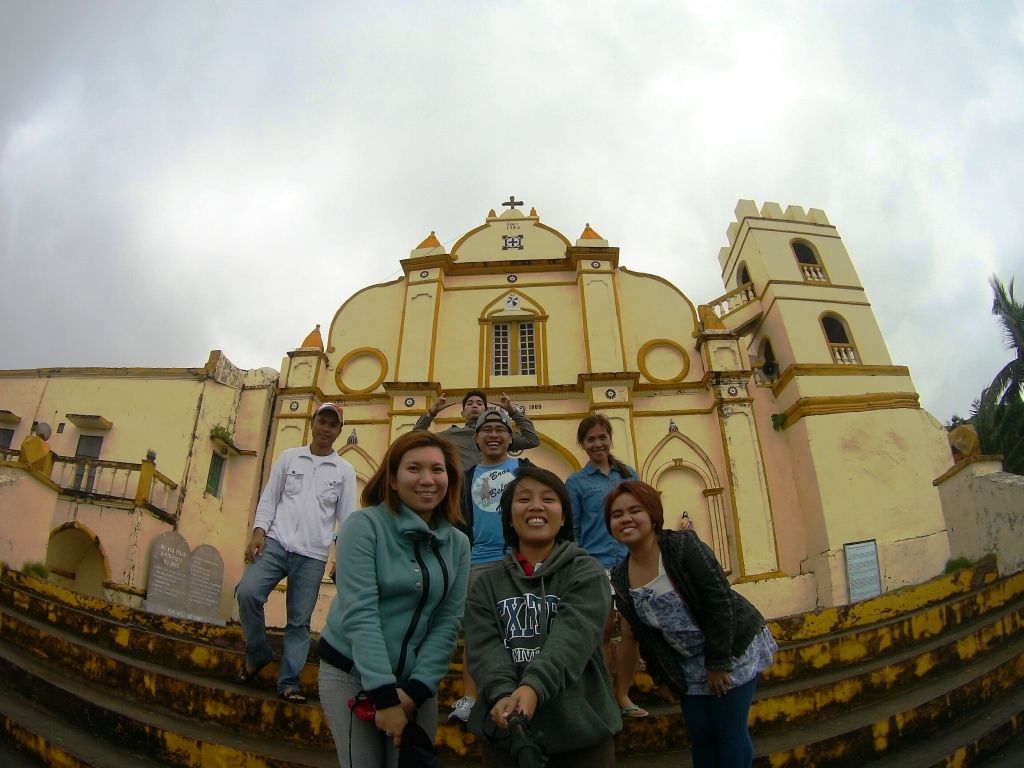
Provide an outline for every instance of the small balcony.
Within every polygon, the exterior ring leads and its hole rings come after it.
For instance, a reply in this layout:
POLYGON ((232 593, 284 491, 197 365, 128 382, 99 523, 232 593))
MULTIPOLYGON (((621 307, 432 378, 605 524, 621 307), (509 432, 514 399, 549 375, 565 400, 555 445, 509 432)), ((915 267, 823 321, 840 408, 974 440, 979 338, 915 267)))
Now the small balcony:
MULTIPOLYGON (((58 496, 63 499, 114 507, 144 508, 162 521, 173 524, 175 520, 179 485, 158 471, 152 461, 132 463, 54 455, 52 468, 48 479, 58 487, 58 496)), ((7 462, 11 465, 27 467, 19 458, 19 451, 9 448, 0 448, 0 462, 7 462)))

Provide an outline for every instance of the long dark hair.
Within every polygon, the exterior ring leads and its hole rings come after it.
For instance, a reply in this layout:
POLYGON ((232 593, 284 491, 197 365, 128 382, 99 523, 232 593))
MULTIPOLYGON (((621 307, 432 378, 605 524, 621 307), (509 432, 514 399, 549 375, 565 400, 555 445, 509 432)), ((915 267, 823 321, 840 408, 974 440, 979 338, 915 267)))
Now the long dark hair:
POLYGON ((437 447, 442 453, 448 477, 448 488, 445 496, 435 508, 434 514, 442 513, 450 524, 465 526, 465 522, 461 510, 461 495, 462 473, 457 451, 448 440, 427 430, 413 430, 398 437, 389 447, 385 456, 377 470, 366 484, 362 494, 362 505, 369 506, 385 503, 396 514, 400 509, 401 499, 392 485, 403 456, 410 450, 425 447, 437 447))
POLYGON ((563 522, 556 534, 555 541, 574 541, 573 525, 569 493, 563 481, 556 474, 532 464, 523 464, 518 468, 515 478, 504 487, 499 503, 503 534, 506 544, 517 550, 519 543, 519 538, 512 525, 511 510, 517 486, 523 479, 530 478, 551 489, 557 497, 562 508, 563 522))
MULTIPOLYGON (((578 427, 577 434, 577 443, 582 449, 586 435, 592 428, 600 426, 607 432, 610 440, 613 436, 613 428, 608 418, 604 414, 596 413, 588 416, 582 419, 578 427)), ((634 473, 630 470, 628 466, 609 452, 609 460, 611 465, 624 479, 633 477, 634 473)))

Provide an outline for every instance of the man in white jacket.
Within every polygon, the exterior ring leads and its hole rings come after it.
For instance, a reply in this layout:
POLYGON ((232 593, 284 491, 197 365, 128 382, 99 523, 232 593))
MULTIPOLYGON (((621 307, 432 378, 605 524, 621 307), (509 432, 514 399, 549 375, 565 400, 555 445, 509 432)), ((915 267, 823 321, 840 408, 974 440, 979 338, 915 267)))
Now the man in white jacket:
POLYGON ((299 677, 307 658, 310 638, 310 619, 318 597, 335 528, 356 508, 356 478, 352 466, 334 452, 333 445, 341 433, 344 422, 341 408, 333 403, 325 403, 316 410, 311 424, 312 440, 310 445, 285 450, 274 463, 256 509, 252 535, 245 552, 247 567, 236 591, 240 621, 246 640, 245 658, 237 679, 242 684, 250 683, 274 655, 267 641, 264 608, 270 593, 282 579, 287 578, 286 608, 287 618, 277 689, 280 698, 295 703, 305 703, 306 697, 299 686, 299 677))

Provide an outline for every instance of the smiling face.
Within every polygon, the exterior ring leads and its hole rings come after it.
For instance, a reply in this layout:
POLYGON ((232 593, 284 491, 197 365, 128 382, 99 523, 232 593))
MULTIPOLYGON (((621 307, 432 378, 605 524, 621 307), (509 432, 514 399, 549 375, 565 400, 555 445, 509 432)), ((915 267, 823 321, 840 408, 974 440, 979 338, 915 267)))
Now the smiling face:
POLYGON ((599 466, 603 466, 607 462, 610 455, 611 447, 611 438, 604 426, 598 424, 590 429, 586 432, 582 441, 581 446, 586 453, 591 463, 599 466))
POLYGON ((390 485, 397 493, 402 502, 429 523, 435 509, 445 500, 449 480, 442 450, 434 446, 425 446, 408 450, 401 458, 390 485))
POLYGON ((623 493, 614 500, 610 509, 609 524, 612 537, 630 548, 641 545, 654 535, 654 526, 650 515, 648 511, 635 496, 629 493, 623 493))
POLYGON ((513 529, 519 538, 520 547, 527 546, 542 548, 552 546, 563 523, 564 517, 561 502, 553 489, 531 477, 524 477, 517 483, 510 508, 511 521, 513 529))
POLYGON ((507 453, 512 441, 512 435, 510 430, 500 422, 496 421, 480 426, 476 433, 476 442, 481 452, 485 464, 492 465, 504 461, 507 457, 507 453))

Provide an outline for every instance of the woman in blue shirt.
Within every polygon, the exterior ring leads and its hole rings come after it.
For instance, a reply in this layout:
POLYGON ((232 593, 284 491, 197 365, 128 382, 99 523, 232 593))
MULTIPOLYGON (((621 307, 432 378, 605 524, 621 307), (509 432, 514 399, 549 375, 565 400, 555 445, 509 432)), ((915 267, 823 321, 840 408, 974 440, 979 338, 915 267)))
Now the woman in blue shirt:
MULTIPOLYGON (((620 563, 628 553, 626 547, 611 537, 604 523, 604 498, 620 481, 637 478, 636 471, 616 458, 611 452, 612 442, 612 427, 606 416, 599 413, 587 416, 580 422, 577 432, 577 441, 590 460, 582 469, 570 476, 566 484, 569 492, 572 508, 574 533, 577 544, 598 560, 607 572, 620 563)), ((638 646, 629 625, 622 621, 621 640, 615 666, 614 682, 616 699, 623 718, 641 718, 649 716, 647 712, 632 702, 629 692, 639 660, 638 646)), ((610 646, 615 612, 611 612, 604 628, 603 647, 607 667, 612 671, 610 646)))

